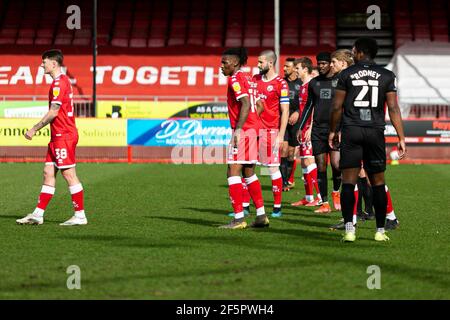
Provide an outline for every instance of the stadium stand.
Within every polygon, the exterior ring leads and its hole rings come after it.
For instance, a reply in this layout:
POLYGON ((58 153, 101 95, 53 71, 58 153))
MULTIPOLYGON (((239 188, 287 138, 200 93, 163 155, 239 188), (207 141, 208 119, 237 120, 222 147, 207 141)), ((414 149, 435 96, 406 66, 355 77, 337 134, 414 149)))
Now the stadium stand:
MULTIPOLYGON (((132 1, 98 0, 98 9, 100 13, 98 19, 98 45, 103 47, 136 48, 176 47, 181 46, 218 47, 242 45, 256 48, 273 46, 273 19, 272 0, 246 0, 235 3, 228 0, 220 1, 193 0, 187 1, 154 1, 136 0, 132 1)), ((444 0, 429 1, 413 0, 370 1, 366 0, 355 2, 329 0, 313 1, 302 1, 288 0, 281 2, 281 45, 288 47, 313 47, 328 46, 332 48, 348 46, 350 40, 361 33, 361 25, 365 25, 366 18, 365 9, 372 4, 380 5, 382 14, 383 32, 379 31, 379 39, 385 50, 385 57, 393 56, 393 50, 408 41, 420 41, 427 40, 449 42, 449 9, 448 2, 444 0)), ((91 45, 92 19, 92 1, 87 0, 71 1, 61 1, 1 0, 0 5, 0 45, 65 45, 87 46, 91 45), (83 30, 71 31, 65 28, 66 8, 73 3, 79 5, 82 10, 83 30)))

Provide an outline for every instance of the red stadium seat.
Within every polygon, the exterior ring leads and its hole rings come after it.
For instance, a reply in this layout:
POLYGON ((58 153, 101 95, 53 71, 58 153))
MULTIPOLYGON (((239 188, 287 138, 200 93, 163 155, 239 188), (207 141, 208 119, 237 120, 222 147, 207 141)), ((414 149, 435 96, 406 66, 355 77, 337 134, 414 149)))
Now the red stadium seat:
POLYGON ((317 46, 317 38, 315 37, 302 37, 300 44, 301 46, 308 47, 312 47, 317 46))

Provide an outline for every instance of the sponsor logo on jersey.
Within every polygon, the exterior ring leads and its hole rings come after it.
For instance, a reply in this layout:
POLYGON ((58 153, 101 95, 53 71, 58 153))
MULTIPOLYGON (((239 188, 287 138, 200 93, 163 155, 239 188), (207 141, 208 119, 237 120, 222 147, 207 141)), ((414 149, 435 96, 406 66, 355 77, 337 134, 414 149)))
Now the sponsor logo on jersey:
POLYGON ((320 90, 320 99, 331 99, 331 89, 325 88, 320 90))
POLYGON ((273 86, 271 85, 270 84, 267 88, 267 91, 270 92, 273 90, 273 86))
POLYGON ((60 88, 58 87, 54 87, 53 90, 53 95, 54 97, 58 97, 60 93, 60 88))
POLYGON ((338 79, 334 79, 333 81, 332 79, 332 87, 336 87, 338 82, 338 79))
POLYGON ((240 92, 241 91, 241 87, 239 83, 237 82, 235 82, 232 87, 234 88, 232 89, 236 92, 240 92))
POLYGON ((300 88, 301 86, 297 84, 295 86, 295 90, 298 90, 296 91, 300 90, 300 88))

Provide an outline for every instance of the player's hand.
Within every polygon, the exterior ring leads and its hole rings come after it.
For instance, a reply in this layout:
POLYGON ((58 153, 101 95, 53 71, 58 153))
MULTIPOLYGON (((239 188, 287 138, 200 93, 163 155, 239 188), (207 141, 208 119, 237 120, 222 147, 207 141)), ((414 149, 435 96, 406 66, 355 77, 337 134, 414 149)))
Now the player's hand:
POLYGON ((297 138, 297 140, 301 145, 302 141, 302 130, 299 129, 297 132, 296 136, 297 138))
POLYGON ((312 126, 308 127, 305 133, 305 142, 307 143, 311 141, 311 135, 312 127, 310 127, 312 126))
POLYGON ((403 159, 406 155, 406 147, 405 140, 400 140, 398 144, 398 152, 399 160, 403 159))
POLYGON ((328 142, 331 149, 337 149, 339 148, 340 140, 340 134, 335 132, 330 132, 329 135, 328 142))
POLYGON ((25 138, 29 140, 32 140, 33 136, 35 135, 36 131, 34 128, 32 128, 28 130, 25 134, 25 138))
POLYGON ((281 135, 281 133, 278 133, 276 140, 276 145, 280 148, 281 148, 284 141, 284 135, 281 135))
POLYGON ((299 112, 295 111, 289 118, 288 123, 291 125, 295 125, 295 122, 296 124, 299 118, 299 112))
POLYGON ((231 138, 232 142, 231 140, 233 146, 237 148, 239 145, 240 137, 241 133, 241 129, 235 129, 233 133, 232 140, 231 138))

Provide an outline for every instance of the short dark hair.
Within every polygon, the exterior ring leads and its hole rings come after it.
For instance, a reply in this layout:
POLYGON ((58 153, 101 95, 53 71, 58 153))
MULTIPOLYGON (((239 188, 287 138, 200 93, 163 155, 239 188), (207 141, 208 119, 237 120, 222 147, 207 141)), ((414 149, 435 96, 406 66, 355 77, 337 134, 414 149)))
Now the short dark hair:
POLYGON ((306 57, 301 57, 303 58, 296 59, 294 63, 294 65, 301 64, 302 68, 307 68, 309 75, 312 71, 313 67, 312 60, 310 58, 306 57))
POLYGON ((225 50, 222 55, 224 56, 227 55, 237 56, 239 60, 239 64, 242 66, 246 64, 248 59, 248 53, 246 48, 242 47, 237 47, 235 48, 230 48, 225 50))
POLYGON ((317 62, 322 61, 331 62, 331 53, 329 52, 321 52, 317 54, 316 57, 317 62))
POLYGON ((365 37, 361 37, 356 40, 354 44, 355 49, 359 52, 361 52, 373 59, 376 57, 378 50, 378 46, 377 41, 373 38, 365 37))
POLYGON ((46 50, 42 55, 42 58, 43 60, 47 58, 48 59, 57 61, 60 66, 64 65, 63 64, 63 60, 64 58, 62 53, 61 50, 57 49, 46 50))
POLYGON ((291 62, 295 64, 296 58, 292 57, 287 57, 285 61, 287 62, 291 62))

